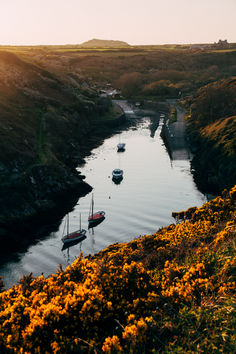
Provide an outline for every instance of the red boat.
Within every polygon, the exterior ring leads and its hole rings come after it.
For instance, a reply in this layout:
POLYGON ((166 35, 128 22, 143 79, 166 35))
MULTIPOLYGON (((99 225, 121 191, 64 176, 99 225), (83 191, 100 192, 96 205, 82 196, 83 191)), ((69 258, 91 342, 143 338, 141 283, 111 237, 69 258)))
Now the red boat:
POLYGON ((65 243, 69 243, 73 241, 78 241, 83 239, 86 238, 86 230, 82 229, 81 228, 81 215, 80 218, 80 229, 73 232, 69 233, 69 213, 67 216, 67 234, 63 237, 62 238, 62 242, 65 243))
POLYGON ((99 211, 95 213, 94 212, 94 202, 93 195, 92 195, 91 210, 90 214, 88 218, 89 227, 95 226, 97 225, 105 219, 105 212, 103 211, 99 211))
POLYGON ((71 242, 74 241, 78 241, 82 239, 84 239, 84 237, 86 234, 86 230, 82 229, 81 229, 66 235, 62 238, 62 242, 65 243, 71 242))

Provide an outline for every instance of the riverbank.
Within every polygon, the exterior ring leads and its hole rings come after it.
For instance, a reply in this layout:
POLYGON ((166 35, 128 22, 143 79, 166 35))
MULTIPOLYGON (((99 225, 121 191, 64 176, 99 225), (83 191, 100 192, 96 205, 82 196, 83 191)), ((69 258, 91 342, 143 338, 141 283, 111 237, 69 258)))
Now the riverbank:
POLYGON ((203 87, 196 93, 194 97, 189 98, 191 105, 190 113, 187 118, 187 127, 190 145, 194 155, 192 162, 192 169, 195 180, 201 191, 217 194, 221 193, 225 188, 229 189, 235 184, 236 176, 236 118, 235 114, 236 110, 236 79, 234 78, 214 82, 203 87))
POLYGON ((75 168, 84 161, 84 157, 119 125, 125 123, 125 117, 122 111, 113 105, 111 99, 101 96, 94 86, 83 79, 77 70, 65 65, 58 67, 56 63, 43 66, 39 59, 26 57, 20 52, 11 53, 3 50, 0 54, 0 73, 2 79, 0 83, 0 208, 0 237, 3 253, 5 248, 13 249, 27 238, 27 234, 37 233, 41 222, 47 221, 50 215, 59 216, 71 210, 73 202, 93 188, 84 181, 85 176, 81 176, 75 168))
MULTIPOLYGON (((46 164, 40 163, 29 165, 25 168, 16 168, 13 173, 11 168, 1 168, 0 175, 2 183, 0 189, 2 211, 0 217, 0 238, 2 246, 1 251, 13 251, 17 249, 31 241, 32 235, 40 233, 41 223, 44 229, 48 221, 51 225, 53 219, 57 224, 61 217, 72 209, 80 197, 91 191, 93 188, 84 181, 85 177, 80 174, 76 169, 77 165, 84 163, 84 158, 90 154, 91 150, 103 142, 106 137, 110 136, 119 125, 125 124, 126 117, 122 110, 114 105, 109 105, 107 111, 107 117, 105 114, 99 119, 92 119, 89 124, 85 124, 82 131, 78 133, 77 129, 72 130, 68 124, 65 125, 64 129, 71 131, 71 135, 63 133, 69 138, 66 145, 64 141, 60 143, 65 147, 64 151, 61 146, 59 151, 57 151, 57 160, 46 164)), ((55 141, 56 145, 62 133, 58 131, 60 125, 60 120, 53 126, 59 134, 55 141)), ((27 163, 21 159, 23 166, 27 163)))
MULTIPOLYGON (((172 210, 183 210, 193 205, 200 206, 206 199, 197 189, 192 179, 189 161, 171 162, 160 135, 161 125, 156 130, 156 125, 159 121, 160 112, 150 117, 151 110, 147 110, 150 113, 133 120, 131 117, 128 123, 116 128, 116 134, 104 139, 103 143, 90 151, 85 159, 85 163, 76 168, 85 176, 88 184, 92 186, 96 210, 104 210, 106 214, 105 220, 94 229, 88 229, 87 221, 91 202, 91 192, 74 203, 70 211, 70 231, 77 230, 80 223, 80 215, 82 228, 87 230, 87 237, 83 242, 72 247, 68 250, 62 251, 62 243, 61 239, 65 232, 66 210, 57 223, 54 217, 51 224, 46 224, 44 219, 41 224, 42 233, 33 238, 32 234, 26 233, 29 238, 28 247, 21 247, 14 254, 2 255, 0 262, 0 273, 3 277, 5 285, 9 287, 16 283, 23 275, 31 272, 35 275, 39 275, 43 272, 45 276, 54 273, 60 263, 64 268, 73 261, 82 250, 84 255, 93 254, 116 242, 125 242, 133 239, 138 234, 149 234, 173 222, 172 210), (123 179, 118 185, 112 181, 112 170, 120 167, 123 171, 123 179), (124 152, 117 153, 117 145, 119 141, 126 143, 126 148, 124 152)), ((52 212, 47 216, 50 220, 52 212)), ((22 241, 26 241, 24 236, 22 241)))

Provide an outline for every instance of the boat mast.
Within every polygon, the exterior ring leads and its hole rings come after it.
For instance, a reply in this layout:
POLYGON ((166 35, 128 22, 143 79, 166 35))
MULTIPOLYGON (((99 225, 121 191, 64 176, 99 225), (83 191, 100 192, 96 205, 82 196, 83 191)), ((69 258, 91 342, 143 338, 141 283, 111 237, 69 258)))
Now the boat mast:
POLYGON ((67 215, 67 234, 69 234, 69 212, 67 215))
POLYGON ((80 231, 81 229, 81 212, 80 214, 80 231))
POLYGON ((94 204, 93 193, 92 195, 92 206, 91 204, 92 210, 91 211, 91 215, 93 215, 94 211, 94 204))

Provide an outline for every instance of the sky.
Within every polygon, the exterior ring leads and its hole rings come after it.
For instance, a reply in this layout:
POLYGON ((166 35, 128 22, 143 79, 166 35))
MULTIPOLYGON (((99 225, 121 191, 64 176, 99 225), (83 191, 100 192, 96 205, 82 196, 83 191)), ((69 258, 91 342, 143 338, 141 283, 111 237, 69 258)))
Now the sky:
POLYGON ((112 40, 121 40, 133 45, 154 44, 168 44, 211 43, 226 39, 230 42, 236 42, 236 26, 235 22, 236 8, 236 0, 119 0, 115 1, 107 0, 0 0, 0 45, 38 45, 79 44, 94 38, 112 40))

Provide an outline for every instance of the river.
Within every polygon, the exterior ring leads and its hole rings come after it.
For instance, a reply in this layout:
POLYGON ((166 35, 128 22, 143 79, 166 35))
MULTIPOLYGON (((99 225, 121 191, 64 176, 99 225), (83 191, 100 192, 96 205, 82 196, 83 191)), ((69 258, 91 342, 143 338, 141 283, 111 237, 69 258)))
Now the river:
POLYGON ((37 240, 22 253, 16 253, 0 265, 0 274, 3 278, 6 289, 16 283, 22 275, 32 272, 34 277, 42 274, 46 276, 56 272, 59 264, 64 268, 75 260, 82 250, 84 256, 96 253, 111 244, 117 242, 126 242, 145 234, 151 234, 175 221, 171 216, 172 211, 184 210, 192 206, 201 206, 206 200, 205 196, 198 191, 190 171, 190 159, 180 160, 171 160, 160 136, 162 121, 154 134, 152 129, 149 117, 143 117, 133 126, 105 140, 103 144, 92 151, 91 155, 86 158, 86 163, 77 169, 86 176, 86 181, 93 187, 93 191, 84 197, 80 199, 69 216, 70 222, 70 232, 79 228, 79 220, 81 215, 82 225, 87 231, 87 239, 63 251, 61 238, 65 230, 65 217, 61 222, 57 231, 42 236, 37 240), (92 192, 94 196, 95 210, 104 210, 106 214, 105 220, 93 229, 88 229, 87 221, 91 202, 92 192), (112 180, 112 170, 116 168, 121 168, 124 172, 123 179, 120 184, 115 184, 112 180), (126 151, 118 153, 116 147, 119 141, 126 143, 126 151))

